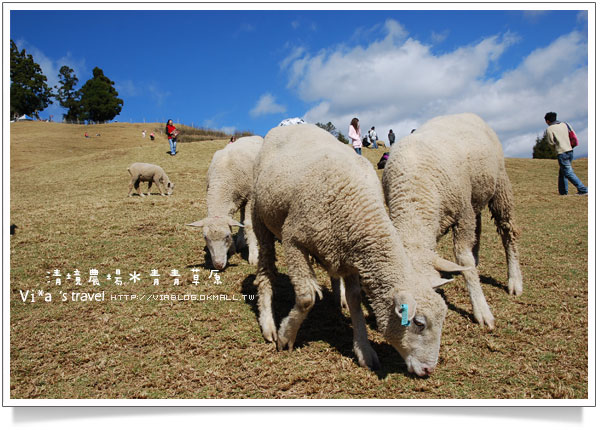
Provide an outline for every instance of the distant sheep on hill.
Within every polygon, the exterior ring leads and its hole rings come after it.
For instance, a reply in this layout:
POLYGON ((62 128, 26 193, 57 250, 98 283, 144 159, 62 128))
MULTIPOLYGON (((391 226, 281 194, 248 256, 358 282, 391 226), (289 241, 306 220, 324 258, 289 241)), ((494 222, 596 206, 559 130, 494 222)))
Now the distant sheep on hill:
MULTIPOLYGON (((248 260, 250 264, 257 264, 258 252, 256 237, 253 231, 251 217, 251 205, 253 166, 256 157, 262 145, 263 139, 259 136, 250 136, 241 138, 222 149, 215 152, 208 170, 207 179, 207 217, 187 225, 194 227, 202 227, 204 236, 211 258, 212 263, 215 268, 220 270, 226 267, 229 252, 235 252, 235 246, 232 239, 231 226, 243 227, 246 241, 249 249, 249 255, 248 260), (233 217, 239 209, 241 213, 240 224, 233 217)), ((244 247, 244 237, 239 233, 237 247, 244 247)))
POLYGON ((148 182, 148 188, 147 192, 150 196, 150 189, 153 183, 156 183, 160 193, 164 196, 172 194, 175 184, 170 181, 167 175, 161 167, 156 165, 145 163, 134 163, 127 169, 132 179, 131 180, 129 186, 129 192, 128 196, 132 197, 132 191, 134 187, 140 196, 144 198, 144 194, 141 192, 140 185, 141 182, 148 182), (162 190, 163 187, 165 191, 162 190))
POLYGON ((512 188, 505 169, 502 147, 494 131, 480 118, 473 114, 461 114, 434 118, 393 146, 383 174, 384 191, 391 218, 405 245, 416 269, 433 277, 438 275, 438 271, 460 271, 465 277, 476 321, 493 329, 494 319, 483 294, 477 269, 481 227, 481 210, 488 205, 504 245, 508 267, 508 290, 510 294, 521 295, 523 286, 517 247, 518 230, 515 224, 512 188), (452 228, 455 256, 459 266, 438 256, 435 251, 437 241, 452 228))

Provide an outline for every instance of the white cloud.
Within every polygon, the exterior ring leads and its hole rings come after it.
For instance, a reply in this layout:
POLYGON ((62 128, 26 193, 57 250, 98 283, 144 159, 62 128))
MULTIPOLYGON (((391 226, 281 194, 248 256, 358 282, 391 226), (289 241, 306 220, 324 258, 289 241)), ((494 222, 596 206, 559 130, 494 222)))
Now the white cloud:
POLYGON ((438 32, 432 31, 431 34, 431 39, 433 43, 440 43, 447 39, 449 35, 449 30, 444 30, 446 31, 438 32))
POLYGON ((286 111, 285 107, 276 103, 275 99, 272 94, 268 93, 264 93, 259 99, 257 103, 254 108, 250 112, 251 117, 257 117, 263 115, 278 113, 282 113, 286 111))
POLYGON ((336 47, 312 55, 304 50, 293 51, 281 64, 288 75, 288 87, 297 92, 300 98, 314 106, 303 116, 309 123, 332 121, 344 134, 352 117, 359 117, 364 131, 374 125, 382 138, 391 127, 399 138, 435 116, 463 112, 473 112, 484 118, 495 130, 503 143, 506 156, 530 157, 536 135, 541 135, 546 127, 543 118, 546 111, 557 111, 560 119, 568 120, 579 133, 582 144, 578 156, 587 145, 587 138, 581 130, 587 130, 587 43, 582 34, 575 32, 560 37, 526 56, 516 68, 497 74, 498 61, 502 56, 510 54, 510 48, 520 40, 513 34, 493 35, 442 54, 433 54, 429 45, 410 37, 398 22, 390 20, 384 24, 385 31, 383 37, 366 46, 336 47), (489 72, 494 69, 494 78, 489 72))
POLYGON ((171 96, 171 92, 158 87, 155 83, 152 83, 147 86, 148 93, 155 101, 157 106, 161 106, 167 98, 171 96))
POLYGON ((139 95, 139 91, 136 85, 131 79, 127 80, 120 81, 115 84, 115 88, 119 94, 120 97, 131 97, 139 95))

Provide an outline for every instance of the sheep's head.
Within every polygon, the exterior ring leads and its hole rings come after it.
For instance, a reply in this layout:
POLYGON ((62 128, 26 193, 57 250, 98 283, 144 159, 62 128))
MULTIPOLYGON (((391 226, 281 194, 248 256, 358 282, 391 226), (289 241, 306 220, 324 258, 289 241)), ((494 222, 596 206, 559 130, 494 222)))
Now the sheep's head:
POLYGON ((437 364, 439 353, 443 323, 447 312, 447 307, 441 296, 433 290, 434 285, 426 286, 404 290, 394 289, 387 302, 386 324, 381 328, 386 339, 402 356, 407 366, 409 372, 422 376, 426 376, 432 373, 437 364), (402 324, 403 317, 409 322, 408 327, 402 324))
POLYGON ((171 195, 173 192, 175 185, 175 184, 169 181, 167 184, 167 195, 171 195))
POLYGON ((210 253, 212 263, 215 269, 221 270, 225 268, 227 262, 229 250, 232 249, 235 253, 235 246, 233 242, 231 226, 236 226, 243 227, 243 225, 230 217, 213 216, 186 225, 190 226, 202 228, 205 241, 210 253))

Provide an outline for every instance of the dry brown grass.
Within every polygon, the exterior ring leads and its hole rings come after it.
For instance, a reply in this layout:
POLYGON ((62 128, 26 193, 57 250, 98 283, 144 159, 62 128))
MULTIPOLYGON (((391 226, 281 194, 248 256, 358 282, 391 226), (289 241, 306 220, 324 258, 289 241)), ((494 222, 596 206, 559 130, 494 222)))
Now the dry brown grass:
MULTIPOLYGON (((183 225, 205 216, 206 171, 213 152, 227 144, 225 140, 178 144, 178 156, 170 158, 165 137, 153 142, 140 136, 143 129, 152 130, 149 124, 114 124, 91 126, 36 123, 11 123, 11 222, 20 226, 10 244, 10 396, 14 399, 53 398, 394 398, 527 399, 588 398, 587 197, 559 197, 556 192, 556 160, 507 159, 506 163, 515 191, 518 221, 522 229, 521 256, 525 292, 519 299, 506 294, 506 268, 502 245, 488 216, 484 222, 480 270, 484 292, 496 318, 497 328, 490 333, 473 322, 469 300, 461 277, 443 289, 450 309, 444 327, 438 369, 426 380, 409 375, 399 355, 376 333, 374 319, 368 318, 371 339, 384 368, 376 373, 359 367, 352 353, 352 331, 349 316, 335 310, 330 293, 318 302, 301 328, 295 350, 279 353, 263 340, 256 318, 256 300, 222 301, 110 301, 109 294, 224 294, 238 297, 255 294, 253 267, 239 254, 221 274, 222 285, 213 284, 205 258, 204 243, 199 232, 183 225), (134 160, 160 164, 177 185, 171 197, 126 198, 129 178, 126 169, 134 160), (61 302, 59 292, 106 292, 105 302, 61 302), (19 293, 27 289, 52 293, 52 302, 23 303, 19 293), (46 273, 57 268, 63 273, 63 286, 47 284, 46 273), (120 268, 126 284, 118 287, 104 277, 120 268), (182 286, 173 286, 167 275, 172 268, 182 273, 182 286), (64 279, 77 268, 82 272, 83 287, 64 279), (100 287, 87 283, 90 268, 100 270, 100 287), (153 286, 149 276, 152 268, 161 272, 161 286, 153 286), (141 283, 128 282, 128 274, 134 270, 143 275, 141 283), (192 285, 192 267, 200 270, 200 285, 192 285)), ((278 308, 276 318, 281 318, 293 303, 280 249, 280 272, 275 298, 278 308)), ((574 162, 576 173, 587 183, 587 159, 574 162)), ((385 150, 363 150, 374 165, 385 150)), ((442 255, 451 256, 450 242, 446 237, 440 245, 442 255)), ((324 273, 318 272, 321 283, 329 285, 324 273)))

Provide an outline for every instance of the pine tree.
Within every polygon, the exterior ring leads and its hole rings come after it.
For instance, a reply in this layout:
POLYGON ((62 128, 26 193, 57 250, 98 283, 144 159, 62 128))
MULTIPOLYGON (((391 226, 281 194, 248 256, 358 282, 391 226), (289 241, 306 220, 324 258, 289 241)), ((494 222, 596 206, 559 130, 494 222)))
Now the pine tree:
POLYGON ((93 71, 93 78, 87 81, 80 90, 81 98, 81 112, 80 119, 82 119, 97 123, 102 123, 111 120, 120 113, 123 105, 123 100, 118 97, 118 93, 114 87, 114 82, 104 75, 103 71, 96 66, 93 71))
POLYGON ((78 82, 78 79, 74 73, 74 70, 65 65, 61 67, 59 74, 59 82, 60 86, 55 87, 57 90, 56 98, 61 107, 68 109, 67 113, 63 115, 63 119, 69 121, 78 121, 81 111, 80 92, 74 89, 78 82))
POLYGON ((345 144, 349 144, 349 140, 341 133, 338 133, 337 139, 341 142, 345 144))
POLYGON ((11 38, 10 45, 10 78, 11 82, 10 91, 10 112, 11 118, 17 115, 27 114, 28 115, 37 115, 37 112, 44 110, 48 105, 53 103, 51 99, 54 95, 51 89, 47 84, 47 78, 42 72, 41 67, 36 63, 31 55, 26 53, 25 49, 20 51, 14 41, 11 38))
POLYGON ((324 124, 317 122, 315 125, 333 134, 336 129, 334 125, 330 122, 329 122, 326 124, 324 124))
POLYGON ((557 159, 558 155, 556 150, 554 146, 549 144, 545 137, 540 138, 540 136, 536 137, 536 142, 533 148, 532 158, 537 159, 557 159))

